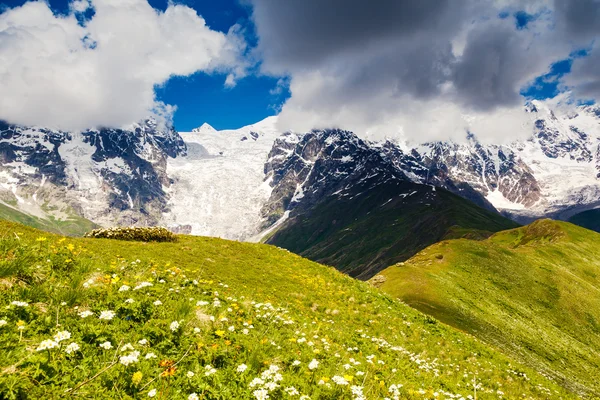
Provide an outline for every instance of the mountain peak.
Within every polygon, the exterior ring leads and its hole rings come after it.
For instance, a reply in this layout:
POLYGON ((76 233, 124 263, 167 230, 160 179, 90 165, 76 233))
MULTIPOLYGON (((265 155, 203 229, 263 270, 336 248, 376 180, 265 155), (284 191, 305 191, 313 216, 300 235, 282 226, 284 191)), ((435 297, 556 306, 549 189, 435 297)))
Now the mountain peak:
POLYGON ((193 129, 192 132, 197 133, 212 133, 216 132, 216 129, 211 126, 211 125, 207 123, 203 123, 200 127, 196 128, 193 129))

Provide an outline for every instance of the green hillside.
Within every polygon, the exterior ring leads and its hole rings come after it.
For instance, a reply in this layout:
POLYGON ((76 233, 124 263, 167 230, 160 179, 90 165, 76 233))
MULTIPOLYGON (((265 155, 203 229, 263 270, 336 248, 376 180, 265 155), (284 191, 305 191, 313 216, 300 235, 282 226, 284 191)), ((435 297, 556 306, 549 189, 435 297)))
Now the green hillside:
POLYGON ((484 241, 460 240, 445 241, 429 247, 408 261, 388 268, 374 279, 384 291, 418 309, 494 345, 541 372, 552 376, 571 390, 600 396, 600 311, 600 234, 567 223, 540 219, 528 226, 498 233, 484 241))
POLYGON ((0 202, 0 219, 16 222, 29 226, 43 230, 69 236, 81 236, 86 232, 98 226, 91 221, 75 215, 66 220, 48 219, 39 218, 22 212, 0 202))
POLYGON ((358 279, 368 279, 388 266, 407 259, 426 247, 443 239, 460 237, 485 238, 497 231, 518 227, 516 223, 497 214, 479 207, 473 203, 442 189, 433 190, 430 186, 413 184, 409 182, 393 182, 380 185, 351 197, 329 197, 308 212, 292 217, 281 226, 266 242, 282 247, 315 261, 332 266, 358 279))
POLYGON ((569 219, 569 222, 600 233, 600 209, 594 209, 592 210, 588 210, 577 214, 573 216, 569 219))
POLYGON ((13 223, 0 223, 0 399, 78 398, 111 399, 149 398, 166 399, 383 399, 467 399, 508 399, 575 398, 550 380, 517 363, 475 339, 428 317, 364 283, 275 247, 199 237, 179 236, 175 243, 145 243, 98 239, 62 238, 13 223))

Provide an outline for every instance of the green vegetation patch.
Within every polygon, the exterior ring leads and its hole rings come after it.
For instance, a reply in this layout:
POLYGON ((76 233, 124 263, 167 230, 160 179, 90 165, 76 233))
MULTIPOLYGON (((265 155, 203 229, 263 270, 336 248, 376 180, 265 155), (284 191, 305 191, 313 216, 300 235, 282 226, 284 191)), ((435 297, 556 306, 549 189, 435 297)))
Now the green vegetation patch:
POLYGON ((16 222, 39 229, 68 236, 81 236, 86 232, 97 227, 96 224, 73 213, 72 213, 68 219, 62 220, 56 219, 51 217, 47 219, 39 218, 22 212, 5 204, 0 204, 0 219, 16 222))
POLYGON ((68 239, 0 220, 0 399, 92 398, 97 399, 332 399, 422 399, 575 398, 556 384, 472 338, 387 296, 369 285, 275 247, 198 237, 180 236, 177 242, 147 243, 99 239, 68 239))
POLYGON ((598 329, 600 318, 600 234, 567 223, 548 220, 541 220, 521 228, 500 232, 483 241, 461 240, 445 241, 431 246, 404 263, 386 269, 378 279, 381 289, 422 311, 494 345, 544 374, 551 376, 567 388, 581 395, 600 396, 600 385, 597 378, 600 374, 600 333, 598 329))
POLYGON ((333 266, 354 277, 366 280, 391 265, 408 259, 424 248, 443 239, 466 237, 473 239, 483 239, 500 230, 514 228, 520 225, 496 213, 480 208, 471 202, 437 187, 434 195, 430 187, 402 182, 394 182, 384 185, 380 185, 353 197, 332 197, 320 203, 311 211, 291 218, 264 241, 279 246, 315 261, 333 266))

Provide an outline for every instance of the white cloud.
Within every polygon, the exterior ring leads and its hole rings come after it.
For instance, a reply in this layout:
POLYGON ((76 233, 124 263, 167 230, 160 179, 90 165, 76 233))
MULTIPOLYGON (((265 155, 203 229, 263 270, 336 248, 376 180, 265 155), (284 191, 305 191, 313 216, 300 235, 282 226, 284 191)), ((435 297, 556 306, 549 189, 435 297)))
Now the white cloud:
POLYGON ((227 74, 226 85, 233 86, 238 78, 244 75, 246 65, 241 56, 245 49, 245 43, 236 25, 226 34, 211 30, 194 10, 186 6, 172 4, 163 12, 156 11, 144 0, 81 0, 71 4, 72 13, 67 16, 55 16, 44 2, 29 2, 20 7, 9 10, 0 15, 0 93, 0 118, 22 125, 38 125, 69 130, 79 130, 99 126, 120 127, 140 120, 157 110, 160 117, 174 108, 156 101, 154 87, 165 82, 173 75, 185 76, 201 71, 208 73, 218 72, 227 74), (96 13, 83 27, 77 22, 76 14, 85 11, 91 5, 96 13))
POLYGON ((382 0, 375 5, 361 0, 333 0, 326 2, 318 0, 250 0, 254 6, 253 16, 259 38, 258 51, 263 59, 262 71, 277 76, 288 74, 291 96, 282 107, 279 120, 280 128, 304 131, 314 128, 339 127, 367 137, 402 137, 412 141, 464 139, 467 131, 474 132, 481 141, 503 142, 531 135, 532 120, 524 110, 525 99, 519 93, 537 77, 548 72, 552 63, 567 57, 573 49, 573 43, 565 38, 562 31, 555 28, 552 0, 533 0, 526 5, 516 0, 440 1, 382 0), (514 14, 522 9, 536 16, 524 29, 517 29, 514 14), (506 13, 508 18, 499 18, 500 13, 506 13))

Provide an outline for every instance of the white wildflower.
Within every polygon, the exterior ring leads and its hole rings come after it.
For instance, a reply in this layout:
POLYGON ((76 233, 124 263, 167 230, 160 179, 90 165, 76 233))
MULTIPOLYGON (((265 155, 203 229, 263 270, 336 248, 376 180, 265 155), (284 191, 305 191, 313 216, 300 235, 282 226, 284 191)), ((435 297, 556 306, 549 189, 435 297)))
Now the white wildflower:
POLYGON ((37 349, 37 351, 49 350, 50 349, 58 347, 58 343, 53 340, 49 339, 41 342, 37 349))
POLYGON ((157 390, 155 389, 151 389, 148 393, 148 397, 155 397, 157 393, 157 390))
POLYGON ((69 344, 65 349, 65 351, 67 354, 71 354, 80 350, 80 346, 76 343, 72 342, 74 343, 69 344))
POLYGON ((54 340, 58 343, 64 340, 66 340, 70 338, 71 337, 71 333, 67 331, 61 331, 54 335, 54 340))
POLYGON ((135 286, 133 290, 138 290, 146 287, 150 287, 154 285, 153 284, 149 282, 142 282, 135 286))
POLYGON ((309 363, 308 367, 310 370, 314 370, 318 368, 319 364, 319 362, 315 359, 314 359, 309 363))
POLYGON ((106 311, 101 311, 99 318, 99 319, 104 320, 111 320, 115 317, 116 313, 114 311, 108 310, 104 310, 106 311))
POLYGON ((173 332, 177 331, 179 329, 180 325, 178 321, 172 321, 170 325, 170 330, 173 332))
POLYGON ((119 362, 123 365, 127 366, 138 362, 139 352, 140 351, 134 351, 129 354, 128 355, 119 357, 119 362))
POLYGON ((122 352, 129 350, 134 350, 134 348, 131 343, 125 343, 120 349, 121 353, 122 352))
POLYGON ((107 341, 102 343, 98 346, 106 350, 110 350, 112 347, 112 345, 110 341, 107 341))
POLYGON ((242 373, 246 371, 248 367, 246 366, 248 365, 242 364, 237 367, 237 371, 238 373, 242 373))
POLYGON ((288 387, 283 390, 290 396, 296 396, 300 394, 298 390, 294 387, 288 387))
POLYGON ((80 311, 79 316, 82 318, 86 318, 95 314, 92 311, 86 310, 81 312, 80 311))
POLYGON ((333 376, 332 379, 332 381, 338 385, 348 385, 348 381, 344 378, 340 376, 333 376))
POLYGON ((194 377, 195 373, 194 375, 194 372, 190 371, 188 371, 186 375, 189 379, 190 378, 194 377))
POLYGON ((264 400, 269 399, 269 395, 267 390, 265 389, 261 389, 253 391, 253 394, 256 399, 257 400, 264 400))
POLYGON ((209 376, 217 372, 217 370, 209 364, 205 366, 205 376, 209 376))
POLYGON ((128 291, 130 288, 131 287, 127 285, 123 285, 117 290, 120 292, 128 291))
POLYGON ((150 352, 151 353, 146 354, 145 359, 149 360, 147 359, 157 358, 157 357, 154 353, 150 352))
POLYGON ((163 301, 157 300, 152 303, 156 306, 158 306, 164 304, 161 302, 163 301))

